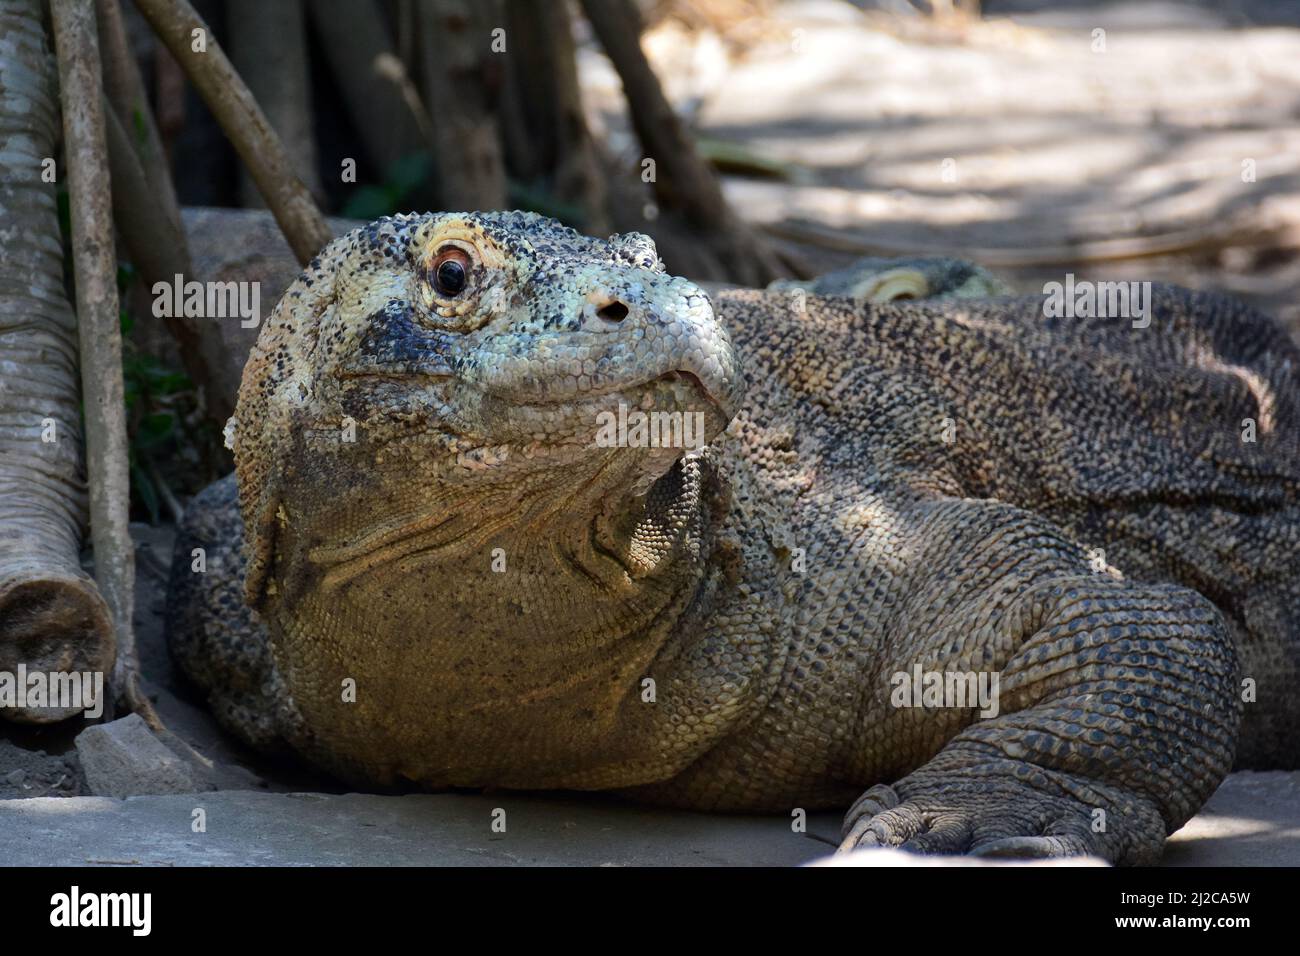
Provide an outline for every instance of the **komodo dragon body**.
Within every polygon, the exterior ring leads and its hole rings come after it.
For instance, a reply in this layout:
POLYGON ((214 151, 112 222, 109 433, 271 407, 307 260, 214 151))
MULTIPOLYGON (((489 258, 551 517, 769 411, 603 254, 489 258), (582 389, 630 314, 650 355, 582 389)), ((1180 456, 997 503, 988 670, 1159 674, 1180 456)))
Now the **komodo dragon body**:
POLYGON ((645 236, 590 239, 530 213, 397 216, 354 231, 329 245, 283 297, 250 356, 229 435, 238 471, 194 499, 180 533, 169 604, 170 646, 226 725, 259 747, 284 746, 357 785, 615 789, 644 800, 703 809, 780 811, 849 805, 844 844, 1001 855, 1095 854, 1119 863, 1151 862, 1233 766, 1296 766, 1300 739, 1296 687, 1300 640, 1300 399, 1297 350, 1279 328, 1230 299, 1155 286, 1147 328, 1122 318, 1045 318, 1042 296, 875 305, 784 290, 705 293, 665 271, 645 236), (655 437, 638 415, 681 430, 679 446, 655 437))

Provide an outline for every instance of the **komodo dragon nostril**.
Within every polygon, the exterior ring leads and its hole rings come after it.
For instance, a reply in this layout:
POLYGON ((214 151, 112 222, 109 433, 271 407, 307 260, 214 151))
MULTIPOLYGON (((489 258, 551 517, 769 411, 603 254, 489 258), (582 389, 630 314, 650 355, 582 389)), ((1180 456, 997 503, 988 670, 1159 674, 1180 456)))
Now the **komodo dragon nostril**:
POLYGON ((597 313, 599 317, 612 322, 620 322, 627 317, 629 310, 625 304, 619 301, 614 300, 600 308, 597 313))

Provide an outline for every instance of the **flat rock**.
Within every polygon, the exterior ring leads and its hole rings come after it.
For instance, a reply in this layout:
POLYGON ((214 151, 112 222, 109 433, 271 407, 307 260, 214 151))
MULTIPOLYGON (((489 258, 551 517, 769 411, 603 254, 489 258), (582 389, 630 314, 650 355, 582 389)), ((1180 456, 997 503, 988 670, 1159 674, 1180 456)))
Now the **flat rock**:
POLYGON ((102 796, 119 798, 143 794, 193 793, 197 788, 190 766, 160 741, 138 715, 133 714, 122 719, 88 728, 76 738, 76 747, 87 783, 92 793, 102 796))
MULTIPOLYGON (((839 816, 830 812, 809 815, 807 833, 792 833, 790 819, 779 816, 729 816, 647 809, 600 797, 556 797, 508 793, 387 796, 382 795, 216 791, 199 794, 142 796, 119 801, 98 796, 0 801, 0 857, 14 865, 534 865, 632 866, 637 865, 799 865, 827 858, 838 834, 839 816), (495 832, 492 825, 497 809, 505 812, 505 832, 495 832)), ((1300 865, 1300 772, 1234 773, 1197 818, 1171 839, 1165 865, 1300 865)), ((849 865, 948 864, 954 860, 914 861, 891 851, 865 851, 849 865)))
POLYGON ((848 867, 923 868, 946 867, 973 868, 1047 867, 1108 867, 1107 863, 1098 857, 1075 857, 1059 859, 1024 860, 987 858, 972 856, 953 856, 921 855, 890 848, 874 848, 859 850, 845 854, 836 854, 814 861, 810 865, 816 867, 848 867))
MULTIPOLYGON (((516 794, 458 795, 283 794, 247 791, 217 791, 200 794, 134 797, 123 801, 97 797, 28 799, 0 802, 0 857, 13 865, 240 865, 322 866, 337 865, 580 865, 584 866, 685 865, 798 865, 824 855, 831 847, 813 836, 792 832, 789 818, 709 815, 644 809, 608 799, 568 799, 516 794), (504 810, 504 833, 492 829, 496 810, 504 810), (201 818, 206 832, 193 832, 201 818)), ((810 817, 809 832, 834 831, 839 826, 834 814, 810 817)))
POLYGON ((1300 866, 1300 771, 1247 772, 1232 773, 1198 815, 1169 839, 1163 862, 1167 866, 1300 866))

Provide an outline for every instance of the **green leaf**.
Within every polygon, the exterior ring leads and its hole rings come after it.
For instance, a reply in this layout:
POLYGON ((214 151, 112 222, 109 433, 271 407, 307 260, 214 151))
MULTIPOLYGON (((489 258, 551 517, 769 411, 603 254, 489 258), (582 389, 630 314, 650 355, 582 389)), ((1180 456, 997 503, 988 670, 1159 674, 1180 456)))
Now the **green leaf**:
POLYGON ((142 152, 148 143, 147 126, 144 113, 141 109, 135 108, 132 112, 132 119, 138 145, 142 152))
POLYGON ((175 416, 169 412, 155 412, 145 416, 140 423, 133 444, 137 449, 145 450, 157 447, 171 437, 175 430, 175 416))
POLYGON ((394 200, 398 203, 417 188, 430 180, 433 173, 433 162, 430 154, 421 152, 410 154, 399 159, 392 164, 387 172, 385 185, 389 190, 394 200))
POLYGON ((395 207, 395 202, 386 188, 366 184, 357 189, 344 206, 341 215, 346 218, 370 220, 391 214, 395 207))

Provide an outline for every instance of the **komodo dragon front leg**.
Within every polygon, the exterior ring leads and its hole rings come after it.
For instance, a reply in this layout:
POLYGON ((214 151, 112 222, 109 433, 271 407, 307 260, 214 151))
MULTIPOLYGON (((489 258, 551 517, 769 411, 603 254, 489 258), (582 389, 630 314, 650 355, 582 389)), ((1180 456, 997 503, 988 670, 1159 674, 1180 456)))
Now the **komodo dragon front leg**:
MULTIPOLYGON (((1029 856, 1093 854, 1117 863, 1144 864, 1159 859, 1165 836, 1193 816, 1230 769, 1240 713, 1232 687, 1237 660, 1219 611, 1195 591, 1173 585, 1125 582, 1109 569, 1091 567, 1083 550, 1041 518, 1005 504, 976 500, 943 500, 919 505, 900 514, 905 537, 895 554, 914 546, 911 563, 921 571, 903 597, 886 633, 882 670, 871 683, 863 730, 866 741, 905 741, 914 769, 889 784, 872 785, 846 815, 843 848, 883 845, 930 853, 1029 856), (983 720, 973 711, 898 706, 899 674, 911 679, 918 664, 922 671, 997 675, 996 715, 983 720)), ((878 744, 863 746, 858 779, 870 779, 878 744)))

